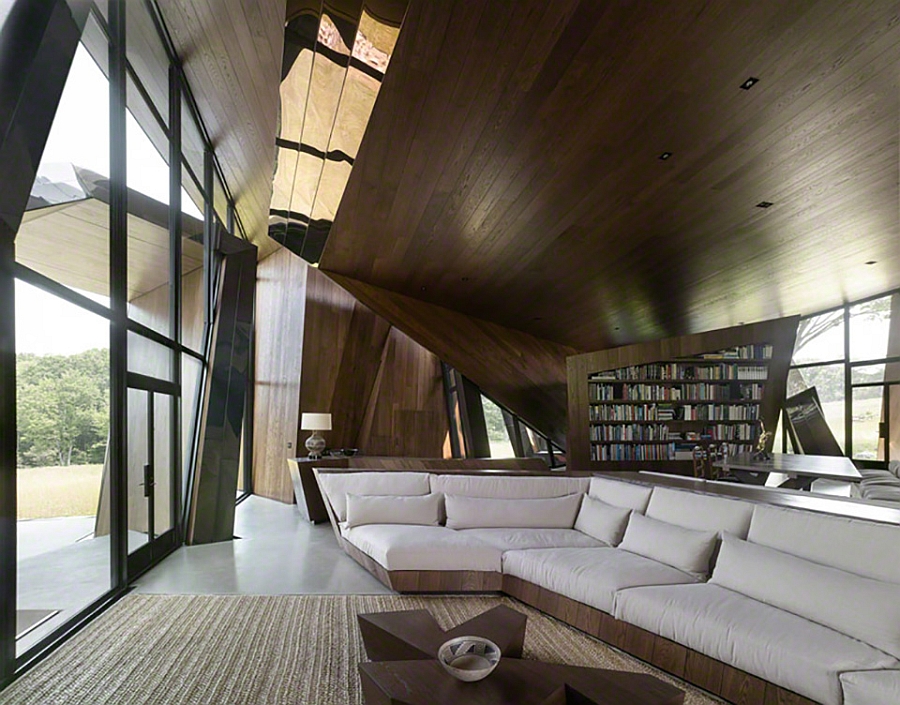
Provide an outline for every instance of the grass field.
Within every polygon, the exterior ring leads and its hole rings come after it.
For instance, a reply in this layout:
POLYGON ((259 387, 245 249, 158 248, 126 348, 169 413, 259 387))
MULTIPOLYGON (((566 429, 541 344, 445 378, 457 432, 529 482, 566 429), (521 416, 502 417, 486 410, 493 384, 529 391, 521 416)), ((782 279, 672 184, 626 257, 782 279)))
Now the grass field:
POLYGON ((17 472, 18 478, 18 520, 29 519, 80 516, 94 516, 97 511, 103 465, 77 465, 66 467, 19 468, 17 472))

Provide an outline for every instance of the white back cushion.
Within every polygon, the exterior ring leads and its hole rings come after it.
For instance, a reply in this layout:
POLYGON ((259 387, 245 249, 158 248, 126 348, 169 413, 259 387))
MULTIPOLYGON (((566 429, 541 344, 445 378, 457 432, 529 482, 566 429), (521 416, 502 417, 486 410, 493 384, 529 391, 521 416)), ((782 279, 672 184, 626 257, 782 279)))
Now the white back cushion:
POLYGON ((632 509, 615 507, 588 495, 584 495, 574 528, 581 532, 606 543, 611 546, 615 546, 620 543, 625 531, 632 509))
POLYGON ((728 532, 746 539, 755 505, 748 502, 669 488, 657 487, 653 491, 646 513, 646 516, 687 528, 704 531, 728 532))
POLYGON ((361 472, 318 473, 318 482, 321 490, 330 503, 340 523, 347 520, 346 495, 350 493, 361 495, 427 495, 430 491, 429 473, 385 471, 365 471, 361 472))
POLYGON ((900 527, 799 510, 784 509, 765 505, 756 505, 749 533, 750 542, 768 546, 819 563, 880 580, 896 583, 900 583, 900 527))
POLYGON ((347 508, 347 528, 370 524, 439 525, 442 517, 442 504, 443 496, 439 494, 431 494, 419 496, 377 495, 363 495, 347 494, 346 498, 347 508))
POLYGON ((551 477, 547 476, 531 477, 492 475, 433 475, 431 479, 431 490, 447 495, 502 499, 559 497, 575 493, 586 492, 589 482, 588 478, 551 477))
POLYGON ((717 532, 696 531, 646 517, 636 512, 632 512, 622 541, 619 548, 660 562, 704 579, 709 573, 710 560, 717 541, 717 532))
POLYGON ((589 491, 590 495, 599 499, 608 504, 619 507, 632 509, 641 513, 646 511, 653 489, 652 487, 603 477, 592 477, 590 482, 589 491))
POLYGON ((572 528, 583 496, 577 493, 562 497, 535 499, 498 499, 445 495, 445 503, 448 528, 458 529, 479 528, 572 528))
POLYGON ((896 657, 900 657, 900 585, 879 581, 808 561, 774 549, 757 545, 726 534, 710 582, 806 618, 869 644, 896 657))

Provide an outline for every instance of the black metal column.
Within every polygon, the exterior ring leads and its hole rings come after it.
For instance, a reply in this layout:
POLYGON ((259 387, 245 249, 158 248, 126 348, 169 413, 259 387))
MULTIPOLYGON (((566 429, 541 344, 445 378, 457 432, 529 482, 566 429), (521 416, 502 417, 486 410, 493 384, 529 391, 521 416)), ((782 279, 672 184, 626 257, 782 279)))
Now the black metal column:
POLYGON ((110 476, 111 583, 113 588, 127 584, 127 412, 127 236, 126 87, 125 46, 126 25, 124 0, 109 0, 110 139, 110 307, 112 312, 110 339, 110 436, 109 444, 110 476))
POLYGON ((15 305, 13 268, 14 258, 13 234, 0 223, 0 575, 5 576, 0 582, 0 688, 12 678, 15 666, 16 605, 17 519, 16 488, 16 402, 15 305))
MULTIPOLYGON (((181 157, 181 88, 178 70, 173 65, 169 70, 169 128, 170 132, 169 151, 169 193, 170 279, 170 337, 180 345, 182 341, 182 317, 183 313, 182 298, 182 213, 181 184, 182 180, 181 157)), ((183 466, 182 441, 182 355, 178 352, 173 352, 173 379, 179 390, 172 412, 171 455, 174 470, 172 480, 172 515, 179 543, 183 540, 182 497, 183 474, 186 470, 183 466)))

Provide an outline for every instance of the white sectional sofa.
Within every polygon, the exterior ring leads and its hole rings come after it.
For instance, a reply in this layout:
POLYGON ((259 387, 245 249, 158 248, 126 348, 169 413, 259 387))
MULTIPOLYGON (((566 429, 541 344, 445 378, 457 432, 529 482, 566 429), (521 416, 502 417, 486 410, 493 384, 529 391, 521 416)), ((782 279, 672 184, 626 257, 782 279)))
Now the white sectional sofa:
POLYGON ((828 705, 884 705, 900 702, 900 527, 696 492, 599 477, 522 477, 389 472, 322 471, 316 474, 339 540, 348 552, 390 586, 403 591, 503 590, 736 703, 824 703, 828 705))

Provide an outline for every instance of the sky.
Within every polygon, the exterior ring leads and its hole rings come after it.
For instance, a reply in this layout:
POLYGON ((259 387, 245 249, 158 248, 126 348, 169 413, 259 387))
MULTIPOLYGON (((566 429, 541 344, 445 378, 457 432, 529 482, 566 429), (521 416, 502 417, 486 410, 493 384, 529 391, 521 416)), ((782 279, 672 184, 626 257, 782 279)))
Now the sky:
MULTIPOLYGON (((109 100, 107 79, 83 46, 79 45, 37 174, 54 180, 72 178, 70 163, 105 176, 109 175, 109 100)), ((108 321, 22 282, 16 281, 16 323, 17 351, 41 354, 72 354, 93 348, 109 346, 108 321)), ((168 166, 133 117, 127 113, 127 175, 129 187, 168 204, 168 166)), ((182 189, 183 211, 202 220, 202 214, 191 201, 187 193, 182 189)), ((79 292, 107 306, 108 298, 85 292, 79 292)))

